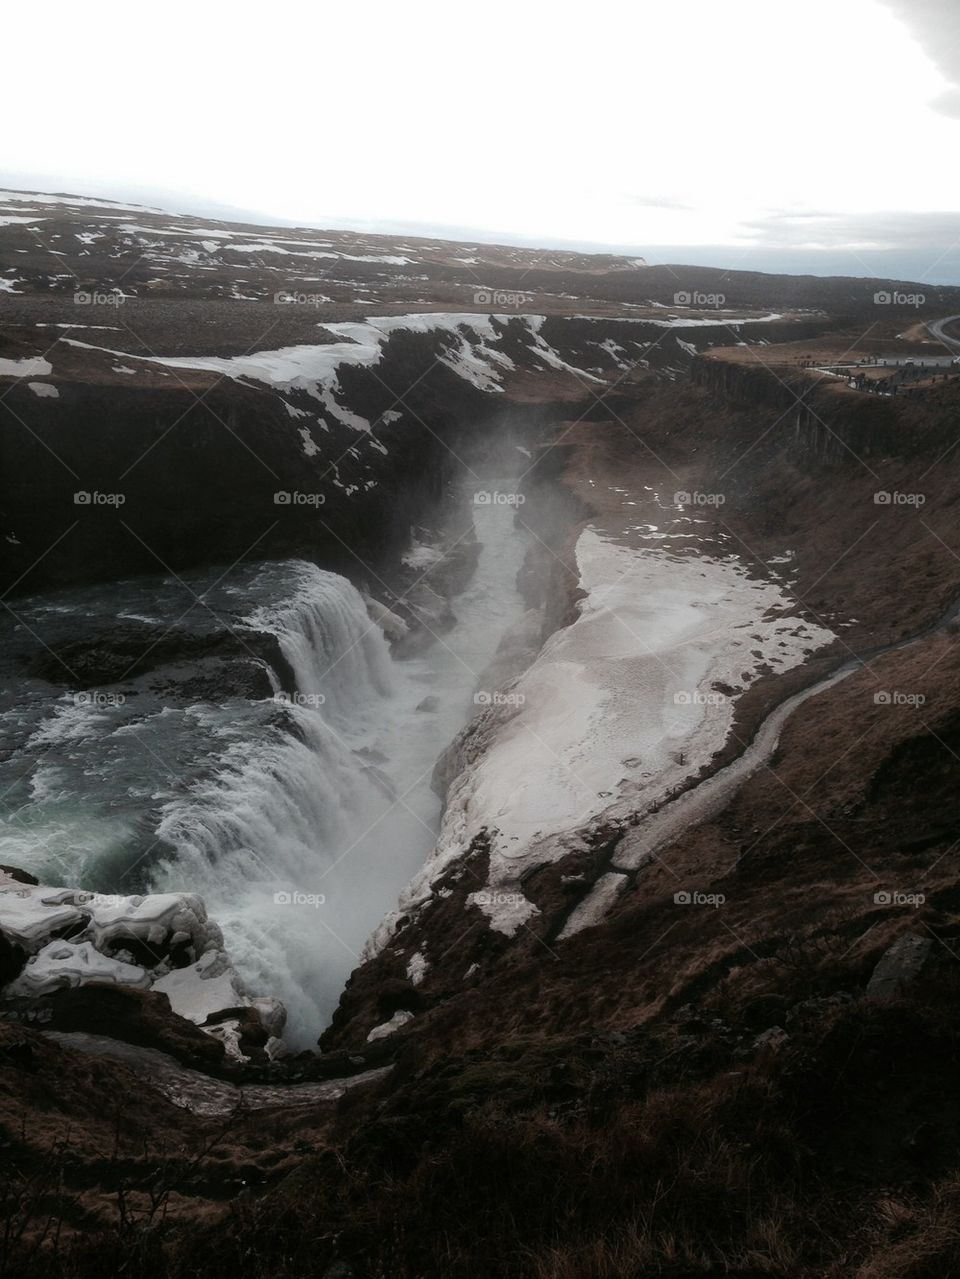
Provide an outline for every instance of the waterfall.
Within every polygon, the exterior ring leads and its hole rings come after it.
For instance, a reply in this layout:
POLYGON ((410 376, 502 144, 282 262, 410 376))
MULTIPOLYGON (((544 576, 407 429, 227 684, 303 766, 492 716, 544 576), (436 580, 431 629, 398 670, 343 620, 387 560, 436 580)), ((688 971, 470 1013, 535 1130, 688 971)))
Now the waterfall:
MULTIPOLYGON (((436 760, 470 715, 476 682, 492 658, 502 633, 524 607, 514 585, 525 547, 508 508, 490 505, 474 512, 482 553, 468 587, 453 601, 458 623, 424 651, 396 662, 357 590, 346 579, 300 560, 243 565, 208 584, 209 573, 186 578, 188 592, 204 605, 181 619, 184 632, 209 636, 223 626, 240 641, 255 634, 275 636, 276 668, 266 665, 268 695, 258 697, 218 675, 229 666, 177 658, 124 684, 124 696, 93 702, 29 683, 0 703, 0 726, 17 749, 0 758, 0 860, 31 870, 46 882, 75 884, 106 893, 186 891, 202 896, 211 917, 222 927, 226 949, 249 989, 276 994, 289 1008, 287 1039, 298 1048, 316 1043, 367 940, 430 855, 439 823, 440 802, 429 784, 436 760)), ((137 580, 43 598, 24 609, 37 644, 53 650, 79 637, 97 638, 107 618, 136 619, 163 638, 169 617, 183 614, 183 584, 177 579, 137 580)), ((249 656, 263 667, 264 644, 249 643, 249 656)))
MULTIPOLYGON (((367 830, 384 816, 393 798, 388 782, 366 757, 375 753, 373 730, 382 719, 395 684, 387 643, 368 617, 360 594, 345 578, 300 561, 283 568, 293 572, 294 588, 282 604, 259 607, 246 620, 250 627, 275 634, 296 678, 296 698, 278 696, 259 732, 231 743, 211 770, 163 807, 156 834, 176 852, 152 872, 156 891, 189 883, 224 929, 233 960, 252 988, 277 991, 288 1005, 292 1036, 313 1035, 331 1010, 362 941, 383 908, 360 890, 367 872, 359 865, 368 846, 367 830), (298 894, 313 900, 304 903, 285 900, 298 894)), ((269 565, 252 585, 254 592, 271 569, 269 565)))
POLYGON ((334 714, 346 715, 372 693, 385 697, 393 687, 389 649, 378 627, 369 619, 361 595, 345 578, 300 560, 284 566, 295 575, 294 594, 281 604, 259 608, 246 619, 249 627, 275 634, 295 676, 298 693, 306 706, 319 696, 334 714))

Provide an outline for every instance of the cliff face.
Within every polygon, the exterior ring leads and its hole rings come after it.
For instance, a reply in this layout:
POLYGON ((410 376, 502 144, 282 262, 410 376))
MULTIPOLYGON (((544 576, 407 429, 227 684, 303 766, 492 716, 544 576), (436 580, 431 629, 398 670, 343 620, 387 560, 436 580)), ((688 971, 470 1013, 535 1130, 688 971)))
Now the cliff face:
POLYGON ((215 563, 229 564, 239 555, 314 554, 335 565, 375 558, 405 534, 416 516, 436 501, 455 465, 456 440, 486 410, 486 395, 439 360, 442 350, 434 334, 389 338, 375 372, 357 369, 331 412, 300 388, 280 394, 268 384, 198 369, 170 370, 148 360, 88 352, 42 383, 56 390, 56 399, 40 398, 25 379, 10 387, 5 402, 10 420, 0 439, 0 464, 5 478, 0 504, 6 539, 2 543, 3 588, 32 591, 44 586, 215 563), (130 368, 129 376, 110 376, 113 364, 130 368))
POLYGON ((840 463, 852 456, 915 456, 931 454, 938 440, 947 446, 956 416, 952 390, 915 400, 905 396, 886 398, 854 392, 844 381, 813 369, 801 372, 794 362, 780 361, 775 347, 771 350, 756 348, 751 352, 717 349, 691 359, 688 372, 692 384, 702 389, 715 405, 774 411, 779 437, 792 432, 794 450, 815 462, 840 463))
MULTIPOLYGON (((6 536, 0 544, 0 586, 20 593, 52 585, 229 562, 238 555, 308 554, 346 570, 379 558, 441 494, 463 451, 502 405, 501 396, 523 377, 547 375, 579 396, 592 385, 598 405, 584 404, 586 416, 629 407, 633 395, 625 380, 653 367, 680 377, 697 349, 660 324, 600 319, 454 315, 397 316, 328 328, 325 342, 231 356, 144 356, 136 341, 101 345, 70 338, 55 341, 43 356, 32 355, 32 335, 20 330, 19 356, 4 363, 6 428, 0 435, 0 512, 6 536)), ((702 347, 730 338, 731 326, 703 324, 689 331, 702 347)), ((736 322, 754 340, 772 326, 736 322)), ((550 416, 548 402, 526 407, 528 418, 550 416)))

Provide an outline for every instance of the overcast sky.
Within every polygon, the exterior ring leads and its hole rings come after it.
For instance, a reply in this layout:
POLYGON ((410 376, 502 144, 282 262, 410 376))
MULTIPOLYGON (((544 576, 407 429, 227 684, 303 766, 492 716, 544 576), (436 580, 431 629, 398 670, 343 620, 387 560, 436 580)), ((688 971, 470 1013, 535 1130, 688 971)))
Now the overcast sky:
POLYGON ((656 260, 717 260, 719 265, 796 269, 960 282, 960 4, 955 0, 598 0, 586 6, 558 0, 263 2, 62 0, 47 7, 9 6, 3 14, 5 127, 0 136, 0 182, 145 201, 185 211, 242 210, 274 221, 636 249, 656 260))

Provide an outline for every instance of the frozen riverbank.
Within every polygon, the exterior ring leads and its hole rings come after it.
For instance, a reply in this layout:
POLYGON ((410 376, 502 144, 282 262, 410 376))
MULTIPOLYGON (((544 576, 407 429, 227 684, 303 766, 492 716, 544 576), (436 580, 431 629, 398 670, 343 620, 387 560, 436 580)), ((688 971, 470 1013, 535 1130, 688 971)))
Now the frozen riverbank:
POLYGON ((616 539, 591 526, 581 533, 575 551, 582 597, 576 622, 552 636, 535 662, 491 711, 486 750, 452 782, 435 857, 409 892, 411 905, 429 893, 429 882, 486 828, 490 838, 489 882, 470 897, 497 930, 512 935, 536 910, 519 889, 525 871, 564 856, 575 844, 574 833, 606 811, 623 816, 649 811, 706 765, 724 745, 733 723, 735 698, 763 674, 785 672, 834 639, 832 632, 801 617, 781 582, 754 577, 740 558, 687 543, 669 550, 663 532, 649 524, 636 536, 616 539))

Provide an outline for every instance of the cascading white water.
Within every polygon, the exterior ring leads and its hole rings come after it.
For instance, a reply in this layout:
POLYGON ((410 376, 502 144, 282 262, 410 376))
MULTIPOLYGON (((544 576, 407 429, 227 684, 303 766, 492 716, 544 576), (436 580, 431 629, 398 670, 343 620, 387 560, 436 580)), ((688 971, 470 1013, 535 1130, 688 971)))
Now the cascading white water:
POLYGON ((75 640, 147 627, 132 639, 149 653, 176 617, 180 631, 197 636, 232 634, 264 668, 262 633, 272 632, 294 677, 296 696, 280 693, 290 674, 266 668, 272 695, 250 698, 249 668, 182 660, 124 680, 121 688, 77 693, 31 678, 0 692, 0 799, 0 861, 25 868, 47 883, 76 885, 106 893, 185 891, 199 894, 224 932, 226 947, 252 993, 277 994, 290 1010, 288 1039, 296 1045, 311 1045, 328 1019, 367 939, 429 856, 436 837, 441 804, 429 785, 435 760, 470 716, 474 690, 502 635, 524 608, 515 584, 526 541, 514 528, 512 508, 490 504, 473 508, 481 555, 469 585, 453 602, 458 623, 415 658, 395 661, 356 589, 342 577, 296 560, 167 579, 145 578, 39 597, 20 608, 47 653, 75 640), (237 688, 221 672, 244 669, 237 688))
POLYGON ((371 694, 388 695, 392 686, 391 660, 387 644, 378 628, 371 622, 359 592, 343 577, 302 561, 289 566, 300 578, 293 595, 281 604, 257 609, 247 620, 251 628, 275 634, 293 671, 298 692, 303 698, 322 696, 332 713, 349 714, 371 694))
POLYGON ((381 815, 391 800, 387 789, 358 751, 375 749, 372 739, 381 705, 388 702, 394 683, 388 646, 370 620, 358 591, 345 579, 306 563, 283 566, 295 572, 296 588, 283 605, 259 608, 247 618, 250 628, 275 634, 296 678, 296 695, 292 700, 278 693, 275 721, 262 735, 233 742, 210 773, 191 785, 186 795, 165 804, 156 833, 177 851, 153 870, 152 881, 157 890, 190 883, 224 929, 232 958, 252 989, 279 992, 288 1006, 292 1038, 314 1035, 355 960, 356 936, 375 921, 363 896, 351 890, 368 826, 381 815))
POLYGON ((484 548, 473 580, 455 604, 460 623, 420 658, 394 663, 382 634, 370 620, 359 592, 345 579, 304 562, 283 567, 295 573, 296 587, 280 606, 261 607, 246 619, 250 627, 275 634, 296 678, 297 697, 278 696, 275 722, 257 735, 231 739, 212 769, 163 806, 157 833, 176 851, 152 870, 151 887, 157 891, 188 888, 202 896, 212 917, 222 926, 230 956, 251 990, 279 995, 289 1010, 287 1038, 295 1045, 309 1045, 329 1018, 366 939, 431 851, 441 807, 429 784, 437 756, 469 715, 474 685, 507 625, 523 608, 514 583, 525 543, 513 528, 512 511, 482 510, 476 519, 484 548), (428 693, 440 694, 438 710, 428 715, 415 709, 428 693))

